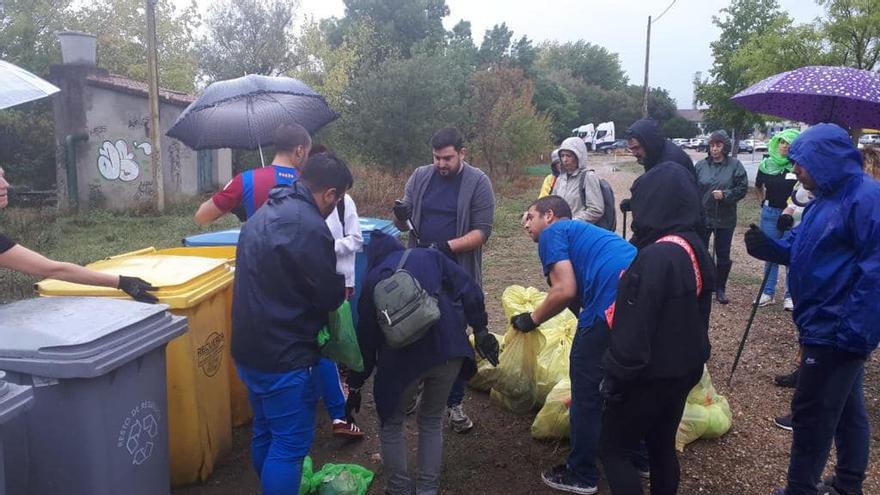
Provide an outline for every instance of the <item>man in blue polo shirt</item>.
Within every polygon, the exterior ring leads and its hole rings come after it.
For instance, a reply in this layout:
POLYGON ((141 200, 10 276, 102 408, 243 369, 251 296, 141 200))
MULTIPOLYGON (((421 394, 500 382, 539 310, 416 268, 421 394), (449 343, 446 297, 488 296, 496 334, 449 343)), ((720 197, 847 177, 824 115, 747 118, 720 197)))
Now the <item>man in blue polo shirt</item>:
POLYGON ((527 211, 524 227, 538 246, 540 259, 551 286, 544 302, 532 312, 515 315, 510 323, 517 331, 528 332, 567 308, 578 314, 578 327, 570 354, 570 374, 572 389, 572 401, 570 411, 571 433, 571 449, 567 462, 542 473, 543 482, 554 489, 582 494, 596 494, 599 475, 596 464, 603 402, 599 386, 604 376, 601 365, 602 357, 609 345, 609 331, 605 316, 616 297, 618 278, 636 256, 636 248, 614 233, 587 223, 571 220, 572 213, 566 201, 558 196, 547 196, 534 202, 527 211))

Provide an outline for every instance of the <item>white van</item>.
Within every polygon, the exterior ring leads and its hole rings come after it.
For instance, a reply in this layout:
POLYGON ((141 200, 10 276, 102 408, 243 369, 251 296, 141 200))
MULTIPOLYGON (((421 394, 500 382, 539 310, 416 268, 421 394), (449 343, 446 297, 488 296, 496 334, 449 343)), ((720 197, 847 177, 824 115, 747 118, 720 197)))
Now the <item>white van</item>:
POLYGON ((597 127, 594 138, 592 150, 600 151, 607 147, 613 145, 616 139, 615 130, 615 126, 613 121, 600 123, 597 127))

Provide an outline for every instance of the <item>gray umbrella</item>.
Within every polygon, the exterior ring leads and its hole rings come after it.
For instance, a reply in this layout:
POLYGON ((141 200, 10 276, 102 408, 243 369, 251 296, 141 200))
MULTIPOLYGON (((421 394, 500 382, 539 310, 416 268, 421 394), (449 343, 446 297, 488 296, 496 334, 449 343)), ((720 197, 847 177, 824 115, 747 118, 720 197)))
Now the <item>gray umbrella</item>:
POLYGON ((299 80, 291 78, 250 75, 239 78, 213 83, 207 87, 199 98, 187 107, 167 133, 195 150, 224 148, 245 149, 255 149, 272 144, 272 138, 276 129, 283 124, 299 123, 312 134, 338 117, 323 97, 299 80))

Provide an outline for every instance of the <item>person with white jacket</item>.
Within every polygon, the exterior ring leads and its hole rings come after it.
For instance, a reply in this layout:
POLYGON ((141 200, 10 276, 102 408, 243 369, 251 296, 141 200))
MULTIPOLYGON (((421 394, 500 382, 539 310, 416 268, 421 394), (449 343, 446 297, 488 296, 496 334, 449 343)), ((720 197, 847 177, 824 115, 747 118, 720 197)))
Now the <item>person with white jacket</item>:
POLYGON ((335 251, 337 259, 337 273, 345 275, 346 297, 350 298, 354 293, 355 281, 355 263, 356 253, 362 249, 363 239, 359 223, 359 218, 356 205, 350 195, 346 194, 343 201, 338 205, 336 211, 329 216, 326 220, 327 225, 335 240, 335 251))
POLYGON ((558 151, 561 162, 561 172, 552 190, 552 194, 562 197, 567 202, 571 209, 573 219, 595 224, 602 219, 604 212, 604 202, 599 179, 587 169, 587 151, 585 143, 579 137, 570 137, 563 141, 558 151))

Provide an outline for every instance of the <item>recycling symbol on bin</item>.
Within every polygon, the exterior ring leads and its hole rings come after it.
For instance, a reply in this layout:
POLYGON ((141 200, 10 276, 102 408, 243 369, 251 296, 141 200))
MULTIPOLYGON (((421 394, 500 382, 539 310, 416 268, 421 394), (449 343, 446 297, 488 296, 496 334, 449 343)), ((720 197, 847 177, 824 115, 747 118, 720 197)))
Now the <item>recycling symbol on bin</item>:
POLYGON ((135 465, 141 465, 152 456, 154 445, 153 439, 159 434, 159 426, 153 415, 149 414, 141 419, 135 421, 130 428, 126 445, 128 451, 133 457, 131 462, 135 465))

